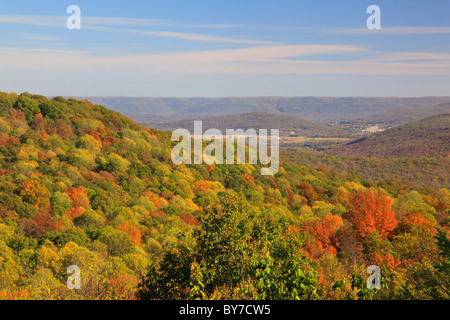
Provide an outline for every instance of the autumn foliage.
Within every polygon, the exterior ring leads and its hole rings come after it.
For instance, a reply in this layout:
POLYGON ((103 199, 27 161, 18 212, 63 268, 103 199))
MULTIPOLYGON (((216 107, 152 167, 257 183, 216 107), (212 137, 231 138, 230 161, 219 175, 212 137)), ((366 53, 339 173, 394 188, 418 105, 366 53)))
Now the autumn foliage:
POLYGON ((125 222, 117 226, 117 229, 122 231, 130 235, 134 242, 137 246, 141 246, 142 243, 141 238, 142 237, 140 229, 129 222, 125 222))
POLYGON ((355 232, 360 239, 364 238, 374 232, 378 232, 382 238, 388 237, 392 232, 398 223, 395 218, 395 214, 391 208, 392 204, 391 201, 387 195, 381 194, 376 190, 368 190, 358 194, 354 193, 351 199, 352 206, 346 217, 353 224, 355 232))
MULTIPOLYGON (((427 190, 392 179, 366 180, 350 172, 356 167, 379 165, 381 160, 344 159, 328 156, 317 162, 321 155, 282 152, 279 171, 275 176, 260 176, 260 164, 230 165, 206 164, 175 165, 171 160, 171 133, 145 127, 118 113, 87 101, 61 97, 52 98, 24 93, 19 95, 0 92, 0 299, 259 299, 449 299, 449 279, 450 192, 427 181, 427 190), (385 285, 381 290, 368 292, 365 287, 367 265, 381 266, 385 285), (78 265, 82 272, 82 290, 68 290, 66 267, 78 265)), ((417 162, 446 168, 447 163, 435 158, 402 163, 417 176, 417 162)))
POLYGON ((341 217, 334 215, 326 215, 325 217, 317 219, 309 223, 305 227, 305 231, 311 235, 313 239, 312 241, 308 239, 307 246, 308 251, 313 257, 324 252, 330 254, 334 255, 337 253, 337 249, 336 249, 338 242, 336 235, 337 231, 339 230, 343 223, 343 221, 341 217))
POLYGON ((70 188, 67 192, 72 201, 73 208, 74 207, 80 207, 86 209, 89 205, 89 199, 87 194, 84 190, 82 186, 78 188, 70 188))

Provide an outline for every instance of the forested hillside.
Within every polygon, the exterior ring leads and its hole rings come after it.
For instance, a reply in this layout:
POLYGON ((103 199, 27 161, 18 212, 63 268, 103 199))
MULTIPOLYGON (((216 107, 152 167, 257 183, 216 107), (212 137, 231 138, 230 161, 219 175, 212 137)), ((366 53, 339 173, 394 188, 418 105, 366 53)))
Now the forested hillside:
POLYGON ((400 183, 406 185, 415 186, 412 188, 431 188, 435 189, 446 188, 450 185, 450 158, 414 158, 410 157, 402 158, 374 158, 340 155, 334 155, 322 153, 312 153, 300 152, 282 151, 283 157, 295 163, 299 163, 312 168, 319 168, 323 167, 337 171, 356 175, 369 180, 382 182, 383 181, 389 181, 393 183, 400 183))
POLYGON ((441 157, 445 158, 450 156, 450 113, 447 113, 427 118, 419 121, 394 127, 382 132, 376 133, 343 146, 339 146, 330 152, 334 153, 356 156, 390 158, 402 158, 406 157, 413 158, 441 157))
POLYGON ((354 299, 450 299, 449 189, 423 189, 394 182, 369 181, 352 174, 334 171, 325 167, 315 168, 283 158, 276 176, 261 176, 258 165, 174 165, 169 157, 175 142, 170 142, 170 133, 147 128, 118 113, 87 101, 57 97, 51 99, 26 93, 19 95, 0 92, 0 299, 354 299), (382 269, 382 288, 377 291, 366 288, 367 266, 377 264, 382 269), (67 289, 67 267, 77 265, 81 271, 81 289, 67 289))

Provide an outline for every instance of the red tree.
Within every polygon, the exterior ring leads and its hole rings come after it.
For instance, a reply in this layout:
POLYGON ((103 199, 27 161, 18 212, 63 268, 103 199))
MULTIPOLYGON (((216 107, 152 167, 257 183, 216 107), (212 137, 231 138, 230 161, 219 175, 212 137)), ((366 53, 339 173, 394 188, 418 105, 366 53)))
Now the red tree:
POLYGON ((310 204, 317 200, 318 198, 318 196, 314 189, 314 187, 310 184, 306 182, 302 182, 298 187, 299 188, 302 190, 303 190, 303 195, 308 199, 310 204))
POLYGON ((314 239, 313 243, 309 240, 307 244, 307 249, 312 256, 319 254, 325 251, 331 254, 335 255, 336 253, 337 240, 336 233, 342 225, 343 221, 340 216, 332 215, 326 215, 325 217, 318 219, 314 220, 306 225, 305 229, 314 239))
POLYGON ((357 194, 353 194, 350 201, 352 206, 346 217, 353 225, 356 235, 362 239, 374 232, 378 232, 383 239, 390 235, 397 224, 394 211, 391 210, 391 201, 385 194, 379 194, 377 190, 367 190, 357 194))

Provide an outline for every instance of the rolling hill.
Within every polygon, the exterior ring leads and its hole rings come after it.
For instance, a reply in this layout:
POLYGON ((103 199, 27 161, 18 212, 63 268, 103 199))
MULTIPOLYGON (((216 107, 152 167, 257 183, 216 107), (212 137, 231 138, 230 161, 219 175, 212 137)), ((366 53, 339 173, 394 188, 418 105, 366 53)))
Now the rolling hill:
POLYGON ((332 149, 328 152, 354 156, 390 158, 415 157, 413 158, 434 157, 449 157, 450 151, 450 114, 448 113, 427 118, 419 121, 394 127, 381 132, 370 135, 352 142, 346 145, 332 149))
MULTIPOLYGON (((209 117, 195 120, 202 120, 204 130, 211 128, 215 128, 220 130, 225 134, 226 129, 241 129, 246 130, 252 128, 256 130, 261 129, 280 129, 280 136, 286 136, 290 134, 298 136, 315 137, 345 137, 351 135, 351 130, 345 130, 341 128, 317 123, 302 119, 291 117, 281 114, 258 112, 255 113, 250 113, 209 117)), ((156 128, 161 130, 172 131, 178 128, 183 128, 187 129, 191 132, 193 132, 194 119, 189 119, 163 123, 150 123, 142 122, 147 126, 156 128)))
POLYGON ((165 122, 175 120, 243 113, 260 112, 280 113, 286 115, 308 120, 326 122, 355 119, 390 110, 406 108, 420 108, 441 103, 450 102, 450 97, 429 97, 407 98, 373 97, 237 97, 215 98, 176 98, 154 97, 76 97, 81 100, 88 99, 92 102, 120 112, 139 122, 143 121, 150 122, 156 121, 165 122))

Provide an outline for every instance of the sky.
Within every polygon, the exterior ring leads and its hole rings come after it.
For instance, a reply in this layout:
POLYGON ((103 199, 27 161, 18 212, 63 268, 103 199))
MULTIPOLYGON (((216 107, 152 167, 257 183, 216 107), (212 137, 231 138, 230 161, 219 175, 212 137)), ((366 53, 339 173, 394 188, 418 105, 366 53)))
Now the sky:
POLYGON ((450 96, 450 0, 348 0, 342 1, 302 0, 157 0, 102 1, 62 0, 18 0, 12 1, 0 0, 0 91, 21 93, 26 92, 51 96, 144 96, 167 97, 286 96, 385 96, 391 97, 450 96), (380 29, 368 30, 366 22, 373 12, 367 13, 369 5, 377 5, 380 9, 380 29), (66 12, 71 4, 80 7, 80 29, 69 29, 66 24, 74 11, 66 12))

